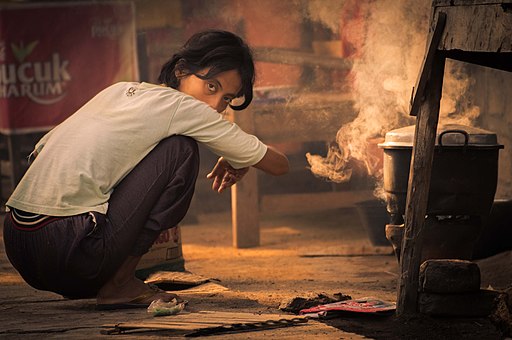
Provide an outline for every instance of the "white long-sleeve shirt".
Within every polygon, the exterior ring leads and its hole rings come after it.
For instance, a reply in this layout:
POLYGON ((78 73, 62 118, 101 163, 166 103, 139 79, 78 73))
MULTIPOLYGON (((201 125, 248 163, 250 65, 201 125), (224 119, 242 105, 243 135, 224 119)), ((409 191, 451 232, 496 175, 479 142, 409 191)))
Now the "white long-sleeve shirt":
POLYGON ((163 139, 172 135, 182 135, 192 137, 218 155, 223 157, 235 168, 252 166, 261 160, 268 148, 257 138, 244 132, 235 124, 226 120, 208 105, 192 97, 171 88, 145 83, 124 82, 115 84, 102 91, 66 120, 46 134, 37 144, 38 155, 7 202, 7 206, 33 213, 54 216, 69 216, 91 211, 106 213, 110 196, 116 185, 163 139))

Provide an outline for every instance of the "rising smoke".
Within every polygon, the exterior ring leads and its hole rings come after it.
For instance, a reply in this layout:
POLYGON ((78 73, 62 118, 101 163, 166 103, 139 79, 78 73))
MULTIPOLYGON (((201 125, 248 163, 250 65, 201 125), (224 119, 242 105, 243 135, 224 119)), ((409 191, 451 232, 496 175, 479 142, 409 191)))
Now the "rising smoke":
MULTIPOLYGON (((353 87, 354 107, 358 114, 352 122, 341 127, 336 136, 336 143, 329 146, 326 157, 306 153, 312 172, 317 176, 338 183, 350 180, 352 172, 348 164, 350 160, 356 160, 364 164, 368 174, 380 181, 382 174, 381 162, 369 150, 391 130, 413 124, 415 120, 409 116, 409 105, 412 89, 415 84, 425 52, 430 16, 430 0, 412 1, 383 0, 373 1, 369 0, 363 5, 364 13, 364 36, 357 40, 365 42, 360 46, 355 46, 359 51, 359 57, 354 59, 352 71, 355 77, 355 82, 353 87)), ((447 61, 440 114, 440 123, 456 123, 468 125, 480 114, 479 108, 471 105, 471 101, 467 97, 467 92, 472 82, 465 72, 463 64, 447 61)), ((328 15, 325 20, 325 25, 332 26, 332 15, 328 15)), ((318 11, 311 19, 323 20, 318 11)), ((317 4, 321 1, 310 1, 311 6, 317 4)))

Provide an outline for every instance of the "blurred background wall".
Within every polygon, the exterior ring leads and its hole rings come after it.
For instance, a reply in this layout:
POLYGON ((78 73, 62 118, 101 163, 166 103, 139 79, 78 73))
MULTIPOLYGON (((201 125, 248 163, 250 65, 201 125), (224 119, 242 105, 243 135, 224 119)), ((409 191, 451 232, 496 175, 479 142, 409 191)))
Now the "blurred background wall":
MULTIPOLYGON (((371 199, 381 180, 381 151, 375 146, 389 130, 415 123, 408 115, 408 103, 424 54, 430 16, 430 1, 361 0, 297 0, 281 1, 265 0, 253 1, 231 0, 126 0, 109 3, 132 3, 134 19, 134 39, 136 46, 136 75, 122 74, 114 80, 156 82, 161 66, 192 33, 209 28, 219 28, 232 31, 242 36, 254 50, 257 70, 255 101, 250 109, 253 130, 264 142, 277 145, 289 156, 292 166, 290 174, 278 179, 258 174, 260 196, 284 195, 280 201, 293 200, 292 194, 337 193, 326 200, 313 202, 321 196, 298 196, 295 206, 282 204, 283 211, 346 207, 364 199, 371 199)), ((450 61, 447 66, 441 120, 477 126, 496 132, 505 148, 500 155, 500 169, 497 197, 508 198, 512 197, 512 132, 511 73, 450 61)), ((216 157, 201 147, 202 161, 200 176, 192 209, 195 213, 230 210, 230 192, 219 195, 209 189, 209 181, 203 179, 215 163, 216 157)), ((42 131, 38 131, 30 139, 17 132, 20 167, 22 172, 24 155, 42 131)), ((4 1, 0 5, 3 11, 13 6, 22 7, 47 6, 47 1, 4 1)), ((0 24, 0 49, 7 54, 12 43, 6 38, 14 28, 0 24)), ((51 3, 77 7, 74 15, 81 17, 80 4, 101 5, 109 1, 54 1, 51 3)), ((7 197, 12 183, 12 167, 3 165, 4 183, 2 197, 7 197)), ((83 68, 95 55, 95 50, 83 54, 83 68)), ((265 203, 262 198, 262 207, 277 212, 280 208, 271 206, 280 200, 265 203)), ((54 24, 50 14, 41 28, 42 35, 46 26, 54 24)), ((74 105, 81 105, 88 98, 79 98, 74 105)), ((3 141, 4 151, 12 141, 3 141)), ((60 37, 54 35, 53 40, 56 45, 60 37)), ((89 73, 102 72, 91 68, 89 73)), ((9 154, 2 158, 9 163, 9 154)), ((24 20, 20 25, 32 25, 24 20)), ((78 38, 75 46, 81 46, 78 38)))

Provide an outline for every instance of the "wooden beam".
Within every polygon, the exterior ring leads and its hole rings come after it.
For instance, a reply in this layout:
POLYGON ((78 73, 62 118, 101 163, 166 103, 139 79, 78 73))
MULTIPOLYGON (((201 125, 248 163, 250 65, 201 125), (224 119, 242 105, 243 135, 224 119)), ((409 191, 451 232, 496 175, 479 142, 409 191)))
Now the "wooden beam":
POLYGON ((361 190, 359 191, 350 191, 328 192, 308 193, 286 194, 266 195, 261 198, 260 213, 295 213, 302 212, 306 213, 339 208, 354 207, 356 203, 375 198, 372 190, 361 190))
POLYGON ((417 118, 410 171, 406 205, 405 228, 400 259, 400 272, 397 302, 397 315, 403 316, 417 314, 417 309, 419 274, 423 236, 423 230, 426 215, 435 142, 443 80, 445 63, 445 57, 438 52, 434 58, 430 75, 425 101, 421 104, 417 118))
POLYGON ((413 93, 411 103, 410 116, 416 116, 420 105, 424 100, 425 91, 435 54, 441 38, 446 22, 446 14, 442 12, 439 12, 434 30, 430 36, 430 40, 427 45, 427 49, 421 68, 415 87, 413 89, 413 93))
POLYGON ((277 48, 273 48, 253 47, 254 55, 256 61, 266 62, 282 64, 316 66, 323 67, 335 70, 350 70, 352 66, 352 62, 347 59, 345 59, 316 54, 277 48))
POLYGON ((446 58, 452 59, 464 62, 497 69, 505 71, 512 72, 512 52, 500 53, 472 52, 466 52, 458 50, 454 50, 445 52, 446 58))
MULTIPOLYGON (((321 141, 328 141, 335 140, 337 131, 345 124, 349 123, 357 117, 357 111, 353 108, 354 101, 350 98, 344 95, 331 95, 318 93, 298 94, 298 98, 289 102, 280 104, 253 104, 254 132, 261 140, 271 143, 288 142, 321 141)), ((243 111, 241 115, 246 114, 243 111)))
POLYGON ((512 42, 510 38, 512 30, 512 3, 501 3, 482 6, 447 6, 434 8, 434 15, 439 12, 445 12, 448 18, 438 49, 446 51, 457 50, 475 52, 488 52, 497 53, 512 52, 512 42))

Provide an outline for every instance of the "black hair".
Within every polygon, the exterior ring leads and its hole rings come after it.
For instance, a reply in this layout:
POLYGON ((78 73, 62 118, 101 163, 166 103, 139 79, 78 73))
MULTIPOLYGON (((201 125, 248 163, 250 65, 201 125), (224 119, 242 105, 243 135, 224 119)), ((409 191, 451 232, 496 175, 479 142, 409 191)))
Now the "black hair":
POLYGON ((177 89, 179 85, 179 80, 176 76, 176 71, 195 75, 203 79, 209 79, 222 72, 232 70, 237 70, 241 76, 242 86, 240 92, 236 94, 236 97, 244 97, 244 101, 241 105, 235 106, 229 105, 233 110, 242 110, 249 106, 253 98, 253 86, 255 77, 254 64, 251 50, 247 44, 238 36, 230 32, 221 30, 207 30, 193 35, 189 39, 178 52, 173 55, 171 59, 164 64, 161 70, 158 80, 161 83, 172 88, 177 89), (208 73, 204 75, 197 74, 197 72, 209 67, 208 73))

